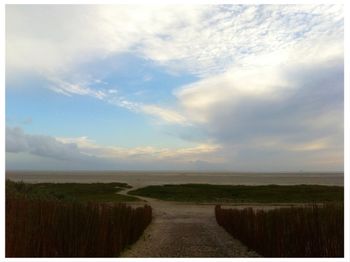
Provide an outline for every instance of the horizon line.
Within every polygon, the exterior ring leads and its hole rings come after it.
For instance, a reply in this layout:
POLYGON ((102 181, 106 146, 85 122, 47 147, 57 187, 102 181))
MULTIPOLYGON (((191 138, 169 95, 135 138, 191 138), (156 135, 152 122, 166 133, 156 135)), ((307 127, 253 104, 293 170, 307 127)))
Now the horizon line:
POLYGON ((299 174, 308 173, 340 173, 344 174, 344 171, 335 170, 333 171, 320 171, 316 170, 312 171, 305 171, 301 170, 295 171, 250 171, 228 170, 130 170, 113 170, 109 169, 103 170, 86 170, 82 169, 64 170, 55 170, 49 169, 45 170, 29 169, 18 169, 6 170, 5 168, 5 173, 8 172, 41 172, 39 173, 46 172, 56 172, 60 173, 73 172, 77 173, 84 172, 96 173, 99 172, 111 172, 109 173, 115 172, 138 173, 152 173, 150 172, 159 173, 214 173, 273 173, 271 174, 278 173, 301 173, 299 174))

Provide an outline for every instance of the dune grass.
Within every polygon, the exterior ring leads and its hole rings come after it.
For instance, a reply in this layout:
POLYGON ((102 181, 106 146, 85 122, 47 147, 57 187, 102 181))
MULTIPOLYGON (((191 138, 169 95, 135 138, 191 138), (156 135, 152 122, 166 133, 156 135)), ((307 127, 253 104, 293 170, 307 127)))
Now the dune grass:
POLYGON ((152 218, 152 211, 151 207, 146 205, 142 207, 135 208, 119 203, 111 203, 84 202, 60 200, 32 199, 15 196, 9 195, 6 198, 6 257, 117 257, 124 248, 133 243, 140 237, 143 231, 149 224, 152 218))
POLYGON ((223 209, 219 206, 216 206, 215 213, 218 224, 225 228, 227 232, 244 243, 247 247, 256 251, 263 256, 268 257, 344 257, 344 206, 341 204, 334 204, 316 205, 309 207, 280 208, 267 211, 261 210, 253 210, 252 208, 240 209, 223 209))
POLYGON ((305 185, 291 185, 286 186, 276 185, 256 186, 234 185, 221 185, 199 184, 183 184, 179 185, 165 185, 149 186, 131 191, 130 190, 129 194, 169 201, 206 203, 299 203, 322 202, 342 202, 344 197, 344 188, 337 186, 305 185))
POLYGON ((116 193, 131 187, 124 183, 93 183, 89 184, 77 183, 44 183, 32 184, 7 180, 6 185, 6 257, 117 257, 123 249, 137 240, 151 221, 152 217, 152 208, 146 205, 142 207, 133 208, 122 202, 139 200, 135 197, 121 195, 116 193))
POLYGON ((131 188, 128 184, 124 183, 49 183, 32 183, 16 182, 8 180, 6 182, 6 193, 9 194, 22 196, 33 199, 35 198, 64 200, 87 201, 110 202, 121 202, 136 201, 140 199, 135 197, 118 194, 118 192, 127 188, 131 188))

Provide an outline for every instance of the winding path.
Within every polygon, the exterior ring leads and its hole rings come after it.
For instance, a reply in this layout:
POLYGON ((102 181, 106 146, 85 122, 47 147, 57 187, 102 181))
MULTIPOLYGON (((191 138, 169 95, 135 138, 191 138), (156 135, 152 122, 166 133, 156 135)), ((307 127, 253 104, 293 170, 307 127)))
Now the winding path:
MULTIPOLYGON (((222 228, 216 223, 213 205, 198 205, 178 203, 158 200, 142 197, 138 197, 146 202, 153 207, 153 218, 152 222, 138 241, 128 249, 121 254, 121 257, 255 257, 259 255, 253 251, 249 250, 240 242, 232 237, 222 228)), ((126 194, 130 189, 117 193, 122 194, 126 194)))

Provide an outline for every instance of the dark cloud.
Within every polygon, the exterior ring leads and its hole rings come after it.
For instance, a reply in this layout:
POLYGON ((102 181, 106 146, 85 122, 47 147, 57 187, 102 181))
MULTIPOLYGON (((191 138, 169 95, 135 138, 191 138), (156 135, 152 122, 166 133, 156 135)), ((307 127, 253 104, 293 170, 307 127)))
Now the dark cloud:
POLYGON ((39 135, 31 135, 25 134, 21 128, 17 127, 12 128, 10 127, 6 127, 6 152, 13 153, 28 153, 39 156, 52 158, 60 160, 77 160, 86 159, 88 156, 81 153, 78 148, 76 144, 72 143, 64 143, 60 142, 54 138, 49 136, 39 135))
MULTIPOLYGON (((259 95, 236 92, 225 95, 225 90, 231 90, 236 87, 230 86, 230 82, 223 82, 217 81, 201 83, 187 88, 194 93, 188 92, 189 96, 179 95, 180 99, 185 99, 186 103, 190 106, 188 110, 196 110, 207 120, 203 123, 197 122, 198 133, 205 133, 207 138, 222 146, 222 150, 215 155, 226 159, 225 168, 237 170, 305 170, 343 170, 344 130, 344 67, 342 58, 333 58, 322 62, 306 63, 296 63, 282 70, 282 78, 287 82, 287 87, 272 86, 271 91, 259 95), (199 109, 191 105, 203 95, 210 101, 211 97, 205 91, 213 92, 213 97, 221 97, 199 109)), ((183 130, 177 134, 186 140, 197 141, 192 128, 191 130, 183 130)), ((271 74, 276 73, 271 69, 271 74)))
POLYGON ((217 105, 211 109, 208 124, 204 126, 209 136, 214 138, 222 143, 231 143, 247 141, 259 137, 281 137, 290 142, 305 142, 311 139, 315 139, 330 136, 335 136, 342 145, 343 113, 343 66, 342 61, 338 61, 330 65, 321 65, 315 68, 305 68, 301 71, 297 70, 290 75, 294 78, 291 81, 292 87, 281 94, 278 99, 267 96, 253 96, 241 97, 239 102, 232 105, 229 103, 217 105))
POLYGON ((6 127, 6 152, 14 153, 25 152, 29 149, 28 146, 27 140, 21 128, 12 128, 6 127))
POLYGON ((64 143, 53 137, 42 135, 32 135, 26 134, 20 127, 6 127, 6 168, 11 169, 58 170, 174 170, 178 169, 191 170, 201 170, 214 166, 207 161, 196 161, 184 159, 177 160, 171 159, 164 159, 160 160, 145 153, 146 159, 142 159, 142 155, 135 155, 128 157, 107 156, 103 157, 99 156, 98 150, 92 150, 91 154, 84 154, 84 148, 80 148, 77 143, 64 143))

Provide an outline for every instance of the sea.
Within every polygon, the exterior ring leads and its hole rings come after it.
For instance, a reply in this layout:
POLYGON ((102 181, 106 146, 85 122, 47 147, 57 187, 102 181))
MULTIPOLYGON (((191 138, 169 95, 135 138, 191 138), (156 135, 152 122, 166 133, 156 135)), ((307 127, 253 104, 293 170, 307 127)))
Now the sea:
POLYGON ((69 182, 74 183, 93 183, 98 182, 102 183, 115 182, 123 182, 135 187, 141 187, 151 185, 178 184, 198 183, 205 184, 232 185, 269 185, 273 184, 280 185, 297 185, 302 184, 329 185, 344 186, 344 172, 338 172, 329 173, 323 172, 286 172, 275 173, 227 172, 169 172, 149 171, 145 172, 117 171, 29 171, 6 171, 6 178, 15 181, 21 181, 31 183, 65 183, 69 182))

